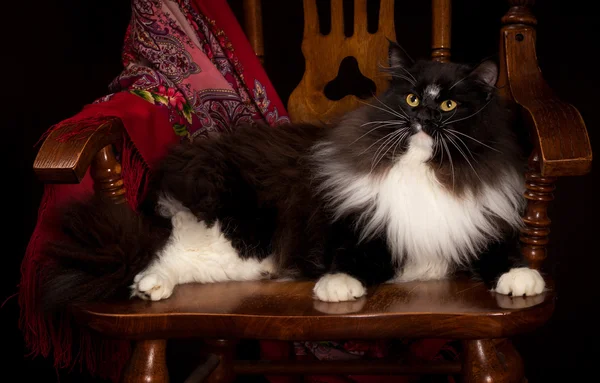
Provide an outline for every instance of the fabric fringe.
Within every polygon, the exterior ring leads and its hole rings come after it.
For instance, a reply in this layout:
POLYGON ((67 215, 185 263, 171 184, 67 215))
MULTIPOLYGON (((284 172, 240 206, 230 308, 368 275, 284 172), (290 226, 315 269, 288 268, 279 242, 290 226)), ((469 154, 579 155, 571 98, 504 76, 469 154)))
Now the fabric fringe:
MULTIPOLYGON (((50 261, 45 257, 42 248, 46 239, 37 234, 29 242, 21 269, 21 281, 19 287, 19 299, 20 311, 19 326, 23 334, 25 343, 29 350, 28 357, 35 357, 40 355, 44 357, 52 356, 56 370, 67 369, 71 371, 78 366, 81 371, 85 369, 93 376, 118 382, 131 353, 131 342, 127 341, 102 338, 76 323, 72 315, 68 312, 57 313, 52 317, 47 317, 39 309, 39 301, 40 297, 39 282, 50 261)), ((145 195, 148 182, 149 169, 129 137, 125 134, 120 152, 127 202, 135 210, 145 195)), ((77 121, 69 120, 54 126, 46 133, 68 127, 57 139, 65 140, 76 139, 95 128, 106 119, 105 115, 103 118, 93 117, 77 121)), ((38 213, 38 223, 43 221, 42 217, 52 213, 56 192, 55 185, 46 185, 38 213)), ((83 185, 72 185, 83 188, 83 185)))
POLYGON ((145 197, 148 185, 150 169, 129 137, 124 132, 123 144, 121 150, 121 160, 123 181, 126 189, 126 198, 131 208, 137 211, 139 205, 145 197))
MULTIPOLYGON (((35 257, 39 252, 38 245, 40 239, 38 235, 31 239, 27 247, 21 269, 21 281, 19 287, 19 301, 20 309, 19 327, 23 332, 24 340, 30 351, 29 356, 34 356, 41 355, 46 357, 50 354, 51 344, 51 337, 49 333, 53 333, 54 329, 52 327, 37 309, 35 304, 38 300, 39 296, 38 291, 38 269, 42 269, 38 265, 39 261, 35 257)), ((52 199, 54 188, 48 184, 45 189, 38 213, 38 222, 40 222, 48 207, 48 201, 52 199)), ((60 365, 65 362, 61 356, 64 351, 60 350, 57 354, 56 364, 60 365)))

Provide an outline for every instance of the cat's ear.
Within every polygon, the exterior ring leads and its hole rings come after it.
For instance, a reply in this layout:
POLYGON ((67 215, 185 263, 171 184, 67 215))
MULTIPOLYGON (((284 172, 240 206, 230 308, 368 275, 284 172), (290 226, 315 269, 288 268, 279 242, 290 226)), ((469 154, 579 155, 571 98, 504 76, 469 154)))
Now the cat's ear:
POLYGON ((404 68, 412 66, 414 62, 410 56, 406 52, 399 44, 389 39, 388 40, 389 44, 388 53, 388 59, 389 63, 388 63, 391 68, 398 67, 404 67, 404 68))
POLYGON ((481 82, 489 86, 494 87, 498 79, 498 66, 493 60, 487 60, 482 62, 474 68, 471 72, 469 76, 476 80, 481 82))

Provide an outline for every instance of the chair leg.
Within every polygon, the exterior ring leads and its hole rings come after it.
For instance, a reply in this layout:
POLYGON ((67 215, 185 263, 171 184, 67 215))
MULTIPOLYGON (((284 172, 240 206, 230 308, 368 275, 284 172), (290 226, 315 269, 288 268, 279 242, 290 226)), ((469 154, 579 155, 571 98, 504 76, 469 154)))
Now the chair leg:
POLYGON ((143 382, 154 383, 169 383, 169 377, 166 362, 166 350, 167 340, 145 340, 136 342, 132 356, 124 373, 122 383, 139 383, 143 382))
POLYGON ((229 340, 217 339, 219 340, 205 340, 206 348, 208 352, 216 355, 219 359, 219 364, 205 380, 206 383, 228 383, 233 382, 236 376, 234 371, 233 362, 235 358, 236 347, 237 341, 229 340))
POLYGON ((493 340, 489 339, 485 340, 472 340, 463 342, 463 383, 525 383, 524 370, 522 359, 510 341, 506 339, 493 340))

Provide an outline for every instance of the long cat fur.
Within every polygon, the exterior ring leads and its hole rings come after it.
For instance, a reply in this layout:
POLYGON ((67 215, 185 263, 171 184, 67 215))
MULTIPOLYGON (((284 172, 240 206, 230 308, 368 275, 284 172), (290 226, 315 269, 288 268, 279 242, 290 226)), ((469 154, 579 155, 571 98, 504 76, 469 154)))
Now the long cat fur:
POLYGON ((444 278, 456 272, 467 271, 501 294, 534 295, 543 292, 545 282, 538 272, 521 265, 515 236, 521 224, 520 216, 524 201, 523 158, 511 125, 511 114, 494 87, 497 77, 497 66, 489 60, 476 66, 411 60, 400 47, 391 42, 389 62, 390 87, 382 96, 346 115, 332 127, 292 124, 275 128, 261 125, 240 127, 231 132, 174 146, 152 175, 149 194, 136 214, 126 205, 115 206, 99 197, 69 206, 62 223, 66 239, 49 244, 46 251, 56 261, 43 278, 43 297, 46 308, 53 309, 69 304, 109 298, 124 294, 152 300, 167 299, 179 283, 274 278, 318 278, 314 289, 315 299, 334 302, 352 300, 365 295, 369 287, 380 283, 444 278), (445 113, 440 106, 451 99, 459 106, 445 113), (409 105, 411 94, 420 100, 417 106, 409 105))

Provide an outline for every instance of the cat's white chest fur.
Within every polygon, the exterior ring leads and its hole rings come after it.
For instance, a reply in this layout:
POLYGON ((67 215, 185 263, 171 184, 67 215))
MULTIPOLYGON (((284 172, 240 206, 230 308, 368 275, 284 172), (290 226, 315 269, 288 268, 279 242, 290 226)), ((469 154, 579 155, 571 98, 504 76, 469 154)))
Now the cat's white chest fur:
POLYGON ((436 179, 434 171, 427 162, 432 154, 432 139, 424 133, 418 133, 412 137, 409 148, 392 168, 383 176, 364 175, 354 176, 324 166, 323 173, 330 178, 324 183, 330 190, 328 194, 340 217, 346 211, 360 209, 365 212, 362 216, 362 237, 366 239, 384 230, 393 257, 402 265, 395 281, 438 279, 446 276, 451 265, 463 262, 476 255, 490 238, 498 234, 491 217, 498 216, 516 227, 520 224, 519 213, 522 185, 518 175, 498 174, 503 178, 496 187, 484 186, 479 194, 467 193, 459 198, 436 179))

